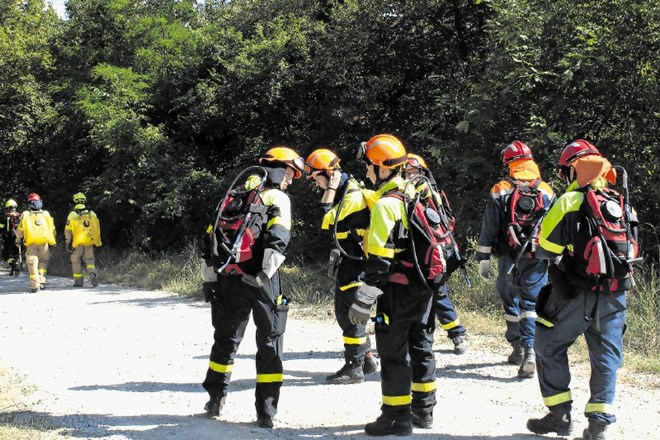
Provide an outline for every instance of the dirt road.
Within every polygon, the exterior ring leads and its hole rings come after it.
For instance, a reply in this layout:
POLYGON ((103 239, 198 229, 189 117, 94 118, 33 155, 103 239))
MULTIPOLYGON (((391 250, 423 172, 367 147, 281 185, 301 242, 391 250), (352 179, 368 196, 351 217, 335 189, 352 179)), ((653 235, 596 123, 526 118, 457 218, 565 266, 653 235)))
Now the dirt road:
MULTIPOLYGON (((275 431, 262 430, 254 426, 254 331, 249 328, 238 355, 227 402, 219 420, 210 420, 200 415, 207 396, 200 384, 205 374, 212 337, 209 306, 202 301, 172 296, 164 292, 139 291, 104 285, 95 288, 72 290, 70 280, 51 278, 47 290, 36 294, 28 293, 25 275, 15 280, 0 271, 0 368, 10 371, 5 379, 30 392, 20 397, 19 404, 2 410, 2 420, 20 424, 22 420, 41 419, 53 428, 77 439, 162 440, 338 438, 363 439, 363 425, 379 415, 380 395, 379 374, 371 375, 365 383, 345 386, 325 386, 323 377, 341 367, 341 336, 335 323, 302 319, 292 312, 285 337, 285 377, 275 431)), ((433 430, 415 430, 413 437, 440 439, 499 439, 518 440, 536 438, 524 429, 527 418, 544 414, 536 379, 521 381, 516 376, 517 368, 504 363, 507 346, 495 353, 482 347, 479 338, 472 337, 472 347, 464 356, 453 355, 449 342, 439 330, 436 337, 438 368, 438 399, 433 430)), ((658 378, 624 377, 618 391, 617 412, 620 421, 610 429, 608 439, 660 439, 660 389, 648 384, 658 378)), ((573 370, 575 438, 579 438, 586 423, 581 411, 588 398, 587 369, 583 366, 573 370)))

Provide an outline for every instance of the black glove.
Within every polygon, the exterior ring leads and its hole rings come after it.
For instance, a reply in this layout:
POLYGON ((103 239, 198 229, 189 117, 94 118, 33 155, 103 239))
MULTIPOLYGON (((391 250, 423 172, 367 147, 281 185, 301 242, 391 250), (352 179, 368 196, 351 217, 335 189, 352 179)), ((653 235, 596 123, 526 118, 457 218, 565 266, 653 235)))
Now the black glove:
POLYGON ((370 309, 373 303, 369 304, 359 300, 355 300, 348 310, 348 316, 351 323, 355 325, 366 325, 369 320, 370 314, 370 309))
POLYGON ((204 295, 205 302, 211 302, 215 297, 218 291, 218 283, 216 282, 204 282, 202 287, 202 291, 204 295))

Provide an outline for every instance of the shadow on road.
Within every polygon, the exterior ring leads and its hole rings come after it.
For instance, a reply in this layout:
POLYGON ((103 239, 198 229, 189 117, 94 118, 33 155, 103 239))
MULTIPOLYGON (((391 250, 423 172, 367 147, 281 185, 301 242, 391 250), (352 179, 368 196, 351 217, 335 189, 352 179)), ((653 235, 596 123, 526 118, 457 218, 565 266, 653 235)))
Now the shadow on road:
MULTIPOLYGON (((363 434, 364 425, 338 425, 326 424, 321 427, 299 428, 277 427, 285 422, 276 419, 276 428, 272 431, 256 427, 255 422, 241 423, 208 419, 204 414, 195 414, 187 416, 178 416, 155 414, 147 414, 139 416, 109 416, 101 414, 83 414, 56 416, 47 413, 28 411, 12 411, 0 414, 0 422, 19 426, 32 427, 36 421, 46 424, 50 430, 63 430, 62 434, 77 439, 92 439, 119 436, 134 440, 177 439, 213 440, 220 439, 243 440, 276 439, 331 438, 363 439, 372 438, 363 434)), ((422 439, 449 440, 526 440, 540 437, 527 433, 516 433, 500 436, 468 436, 431 432, 426 433, 422 430, 415 429, 412 437, 422 439)))

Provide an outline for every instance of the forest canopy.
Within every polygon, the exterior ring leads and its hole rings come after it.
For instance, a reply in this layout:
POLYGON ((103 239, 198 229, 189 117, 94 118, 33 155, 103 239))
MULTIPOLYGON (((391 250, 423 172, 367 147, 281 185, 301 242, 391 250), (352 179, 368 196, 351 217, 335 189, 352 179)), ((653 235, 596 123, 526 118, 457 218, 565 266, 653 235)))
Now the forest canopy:
MULTIPOLYGON (((75 192, 83 191, 102 222, 105 245, 160 251, 175 250, 200 237, 217 202, 234 176, 272 145, 289 145, 305 157, 318 146, 333 149, 342 157, 342 166, 362 180, 365 168, 353 159, 357 144, 380 132, 397 135, 411 152, 423 155, 452 202, 462 241, 478 233, 487 190, 504 171, 499 151, 516 138, 530 145, 545 177, 559 192, 564 186, 553 177, 561 148, 576 138, 590 139, 610 161, 628 169, 631 199, 639 214, 644 249, 656 251, 660 212, 660 65, 660 2, 627 0, 470 0, 387 1, 379 0, 68 0, 66 19, 61 18, 42 0, 0 0, 0 175, 3 199, 15 198, 22 209, 28 192, 39 192, 61 232, 75 192)), ((309 182, 296 181, 290 190, 295 214, 294 236, 317 234, 319 219, 315 210, 320 198, 309 182)), ((315 252, 306 239, 303 256, 315 252)))

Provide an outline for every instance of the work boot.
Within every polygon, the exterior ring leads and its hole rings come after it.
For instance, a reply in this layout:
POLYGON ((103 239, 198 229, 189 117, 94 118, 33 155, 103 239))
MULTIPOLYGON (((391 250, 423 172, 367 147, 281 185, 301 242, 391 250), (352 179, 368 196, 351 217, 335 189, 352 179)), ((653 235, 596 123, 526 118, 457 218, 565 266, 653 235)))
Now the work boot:
POLYGON ((46 285, 45 283, 41 283, 40 286, 40 290, 44 290, 46 289, 46 285))
POLYGON ((525 348, 524 355, 521 365, 518 372, 518 378, 532 378, 535 373, 535 350, 531 347, 527 347, 529 348, 525 348))
POLYGON ((360 383, 364 381, 364 375, 362 365, 354 361, 346 361, 343 367, 335 373, 326 377, 326 382, 333 384, 349 384, 360 383))
POLYGON ((377 372, 379 363, 378 362, 373 355, 374 354, 370 351, 366 353, 362 367, 364 376, 377 372))
POLYGON ((585 440, 606 440, 607 424, 602 423, 596 424, 590 420, 588 427, 584 429, 582 438, 585 440))
POLYGON ((540 419, 529 419, 526 425, 528 430, 536 434, 547 434, 553 432, 560 436, 568 436, 572 431, 572 424, 570 414, 566 413, 560 416, 556 416, 550 412, 540 419))
POLYGON ((211 418, 218 417, 223 406, 226 398, 211 397, 209 401, 205 404, 204 409, 208 417, 211 418))
POLYGON ((83 287, 83 282, 81 281, 74 281, 73 287, 83 287))
POLYGON ((274 428, 274 424, 271 416, 264 416, 258 415, 257 418, 257 422, 256 422, 258 427, 268 429, 272 429, 274 428))
POLYGON ((520 365, 522 363, 524 355, 524 348, 516 345, 517 346, 513 346, 513 350, 511 354, 507 357, 507 361, 509 364, 520 365))
POLYGON ((430 429, 433 424, 433 418, 432 414, 426 414, 418 413, 413 411, 411 414, 412 418, 412 425, 417 428, 426 429, 430 429))
POLYGON ((410 420, 399 420, 388 417, 384 415, 380 415, 376 421, 365 425, 365 433, 370 436, 385 436, 389 435, 406 436, 412 434, 412 424, 410 420))
POLYGON ((89 278, 93 287, 97 287, 98 285, 98 281, 96 273, 91 273, 90 275, 89 273, 89 278))
POLYGON ((454 345, 454 353, 458 355, 464 354, 468 348, 467 341, 466 341, 464 336, 463 335, 459 335, 452 338, 451 339, 454 345))
POLYGON ((39 292, 39 288, 37 287, 33 288, 31 288, 31 293, 35 293, 39 292))

